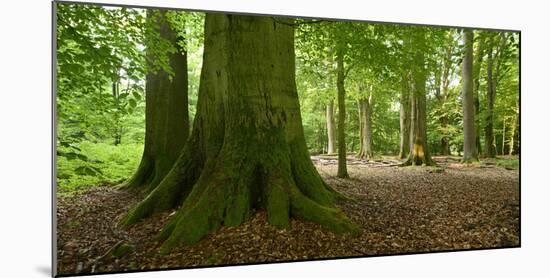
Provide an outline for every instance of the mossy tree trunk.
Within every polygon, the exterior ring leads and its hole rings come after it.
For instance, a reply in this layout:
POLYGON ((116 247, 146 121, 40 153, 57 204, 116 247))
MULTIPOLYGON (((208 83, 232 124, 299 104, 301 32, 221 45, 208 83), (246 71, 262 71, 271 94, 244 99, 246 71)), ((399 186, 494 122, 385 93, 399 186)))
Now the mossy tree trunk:
POLYGON ((328 148, 327 153, 330 154, 334 154, 336 150, 336 138, 335 140, 336 127, 334 113, 334 100, 332 99, 331 98, 326 106, 326 115, 328 143, 328 148))
POLYGON ((476 148, 475 120, 475 116, 473 92, 473 74, 472 70, 473 64, 473 32, 470 30, 465 30, 463 34, 464 46, 464 54, 462 68, 462 89, 463 123, 464 144, 463 145, 463 154, 462 163, 471 163, 478 160, 476 148))
POLYGON ((242 16, 219 14, 207 14, 205 21, 205 42, 197 111, 191 135, 174 166, 158 187, 132 209, 122 220, 123 225, 131 224, 154 213, 177 207, 178 211, 160 233, 159 238, 162 242, 161 251, 166 253, 180 244, 192 244, 223 225, 232 226, 238 225, 247 220, 254 209, 266 209, 269 223, 279 228, 289 228, 291 217, 316 222, 338 233, 359 233, 358 228, 338 209, 334 207, 334 202, 340 195, 324 182, 311 162, 305 142, 295 81, 294 31, 292 25, 269 17, 242 16))
POLYGON ((148 20, 153 21, 161 38, 168 40, 178 51, 169 54, 169 61, 173 76, 161 69, 157 71, 149 70, 146 76, 145 103, 146 107, 145 134, 144 152, 139 167, 132 177, 121 186, 124 188, 141 190, 148 192, 152 190, 161 182, 172 167, 178 156, 189 134, 188 98, 187 52, 177 43, 180 39, 170 25, 164 11, 154 14, 150 12, 147 16, 148 20))
POLYGON ((358 100, 359 110, 360 140, 360 149, 357 155, 358 158, 368 160, 373 159, 372 134, 372 102, 373 100, 371 92, 367 98, 362 98, 358 100))
POLYGON ((408 157, 410 150, 410 114, 411 110, 410 99, 410 95, 409 74, 408 73, 404 74, 401 81, 402 85, 400 99, 400 145, 399 158, 404 159, 408 157))
POLYGON ((345 80, 344 57, 345 51, 343 45, 338 45, 336 53, 337 73, 337 90, 338 112, 338 164, 337 177, 342 178, 349 178, 349 175, 347 171, 347 154, 345 130, 345 120, 346 116, 345 101, 345 80))
POLYGON ((425 49, 426 40, 424 32, 419 32, 415 34, 414 40, 417 47, 414 52, 415 63, 412 67, 412 84, 410 100, 411 108, 410 147, 410 152, 407 161, 402 164, 404 165, 435 165, 430 154, 427 143, 427 131, 426 127, 427 123, 426 116, 426 85, 427 75, 425 67, 425 59, 422 49, 425 49))

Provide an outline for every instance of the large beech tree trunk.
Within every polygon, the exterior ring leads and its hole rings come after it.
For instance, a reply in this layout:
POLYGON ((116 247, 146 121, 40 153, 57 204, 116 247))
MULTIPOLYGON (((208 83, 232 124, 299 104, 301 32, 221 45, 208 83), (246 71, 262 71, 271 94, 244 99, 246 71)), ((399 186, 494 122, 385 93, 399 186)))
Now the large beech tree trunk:
POLYGON ((399 158, 404 159, 408 157, 410 150, 410 114, 411 110, 410 97, 410 93, 409 78, 408 74, 404 74, 402 81, 402 88, 400 98, 400 145, 399 158))
POLYGON ((360 140, 360 149, 357 156, 358 158, 363 159, 369 160, 373 158, 372 141, 372 92, 368 98, 363 98, 358 100, 359 110, 360 140))
POLYGON ((465 48, 464 49, 464 55, 462 69, 462 91, 463 113, 463 129, 464 139, 463 156, 462 161, 465 163, 470 163, 478 160, 476 148, 475 122, 473 90, 473 77, 472 73, 473 59, 473 34, 471 30, 465 30, 463 36, 465 48))
POLYGON ((336 53, 337 73, 337 79, 338 121, 338 164, 337 177, 342 178, 348 178, 349 176, 347 169, 347 153, 345 133, 345 119, 346 115, 345 106, 345 90, 344 83, 345 79, 344 58, 344 51, 343 46, 339 45, 336 53))
POLYGON ((328 143, 328 148, 327 153, 330 154, 334 154, 336 150, 336 138, 335 140, 336 127, 334 115, 334 101, 331 99, 327 105, 326 108, 326 115, 328 143))
POLYGON ((234 226, 246 222, 254 208, 267 210, 267 222, 279 228, 289 228, 291 217, 316 222, 338 233, 358 233, 359 229, 338 209, 334 207, 334 202, 340 195, 324 182, 311 162, 305 142, 295 81, 294 33, 292 25, 269 17, 242 16, 219 14, 207 14, 205 21, 205 44, 197 110, 192 133, 172 169, 155 190, 133 208, 122 220, 122 225, 128 225, 154 213, 177 207, 178 211, 160 233, 159 238, 162 242, 161 251, 165 253, 182 243, 191 244, 223 225, 234 226))
POLYGON ((148 20, 152 20, 158 28, 159 35, 177 48, 177 52, 169 54, 169 63, 174 74, 171 79, 169 74, 162 70, 148 72, 146 76, 146 89, 145 96, 146 114, 144 151, 139 167, 132 177, 121 186, 125 188, 151 191, 160 183, 172 167, 189 134, 188 101, 188 88, 187 55, 186 50, 180 47, 178 43, 178 37, 168 22, 164 11, 154 15, 152 11, 147 14, 148 20))
POLYGON ((429 152, 427 143, 426 114, 426 86, 427 74, 426 74, 424 53, 422 51, 426 39, 424 33, 418 33, 415 37, 415 43, 419 45, 415 52, 415 63, 412 68, 412 90, 410 99, 411 107, 411 127, 410 140, 411 144, 409 157, 403 165, 435 165, 429 152))

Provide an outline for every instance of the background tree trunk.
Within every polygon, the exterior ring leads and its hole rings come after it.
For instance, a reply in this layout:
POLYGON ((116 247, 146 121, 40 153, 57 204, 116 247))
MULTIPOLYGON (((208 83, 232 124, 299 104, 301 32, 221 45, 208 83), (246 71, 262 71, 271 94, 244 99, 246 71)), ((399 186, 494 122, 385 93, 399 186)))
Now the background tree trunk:
POLYGON ((373 158, 372 141, 372 93, 370 93, 368 98, 363 98, 358 100, 359 108, 360 137, 360 149, 357 156, 358 158, 363 159, 369 160, 373 158))
POLYGON ((291 24, 284 24, 270 17, 243 16, 220 14, 207 14, 205 24, 205 42, 197 111, 192 133, 175 165, 158 187, 124 217, 121 224, 128 225, 156 212, 179 206, 178 211, 160 233, 161 251, 165 253, 182 243, 191 244, 223 225, 236 226, 247 220, 254 208, 267 210, 267 222, 279 228, 289 228, 291 217, 315 222, 336 232, 357 234, 361 231, 338 209, 334 207, 334 202, 340 195, 323 181, 311 161, 305 142, 295 81, 294 31, 291 24))
MULTIPOLYGON (((445 55, 442 66, 442 73, 440 79, 435 79, 439 81, 436 88, 436 96, 442 108, 448 102, 449 98, 449 93, 450 77, 452 74, 453 60, 452 62, 453 52, 453 47, 454 41, 452 38, 452 33, 448 33, 448 44, 446 48, 445 55)), ((442 135, 440 139, 440 154, 445 156, 450 155, 450 139, 446 133, 449 123, 449 119, 445 113, 439 116, 440 125, 445 132, 442 135)))
POLYGON ((411 123, 410 114, 411 111, 409 78, 408 74, 404 74, 402 81, 402 88, 400 98, 400 145, 399 158, 404 159, 408 157, 410 150, 410 127, 411 123))
POLYGON ((519 133, 518 135, 519 125, 519 101, 516 101, 516 113, 513 118, 512 125, 511 129, 512 128, 509 141, 509 155, 517 154, 517 148, 519 133))
POLYGON ((114 140, 113 144, 116 146, 120 144, 121 144, 122 131, 121 124, 121 115, 119 98, 120 94, 120 85, 118 81, 114 81, 112 84, 112 95, 114 99, 115 102, 116 110, 113 114, 114 114, 114 128, 113 133, 114 140))
POLYGON ((342 178, 348 178, 349 176, 347 169, 347 155, 345 129, 345 118, 346 114, 345 107, 345 90, 344 83, 345 79, 344 58, 344 51, 343 46, 339 46, 336 53, 337 73, 337 82, 338 104, 338 166, 337 177, 342 178))
POLYGON ((473 89, 474 101, 475 119, 476 147, 477 157, 482 154, 481 135, 481 128, 480 130, 481 124, 481 108, 479 95, 481 66, 483 62, 484 50, 484 42, 482 37, 478 37, 478 43, 475 55, 477 59, 473 65, 473 72, 474 84, 473 89))
POLYGON ((473 61, 473 34, 471 30, 465 30, 463 34, 464 44, 465 45, 462 69, 462 91, 463 113, 463 129, 464 139, 463 156, 462 161, 465 163, 470 163, 478 160, 477 156, 476 145, 474 104, 473 93, 473 77, 472 73, 473 61))
POLYGON ((485 114, 485 148, 484 157, 496 157, 496 149, 495 136, 493 128, 494 120, 493 110, 494 110, 496 92, 498 79, 500 74, 501 59, 499 57, 501 53, 501 49, 504 47, 505 37, 501 36, 500 44, 496 47, 496 51, 494 51, 493 38, 490 36, 489 43, 489 48, 487 54, 487 110, 485 114), (497 67, 496 68, 493 76, 493 68, 497 67), (495 65, 495 58, 496 59, 496 67, 495 65))
POLYGON ((415 63, 413 66, 413 77, 411 97, 410 99, 411 105, 411 134, 410 138, 411 144, 411 151, 407 160, 403 165, 435 165, 428 150, 427 140, 426 119, 426 84, 427 76, 425 66, 424 54, 422 50, 426 42, 425 34, 418 32, 414 39, 417 46, 415 50, 415 63))
POLYGON ((335 132, 336 127, 334 115, 334 101, 331 99, 327 105, 326 108, 326 119, 327 125, 328 145, 327 149, 328 147, 327 153, 330 154, 334 154, 336 150, 336 141, 335 136, 336 130, 335 132))
POLYGON ((150 71, 146 74, 145 105, 146 105, 144 150, 140 164, 134 175, 121 186, 125 188, 136 189, 151 191, 160 183, 172 167, 185 143, 189 133, 188 94, 187 52, 178 43, 178 37, 165 16, 165 11, 156 13, 152 10, 147 12, 147 19, 158 27, 158 31, 161 37, 167 40, 178 49, 176 53, 169 54, 169 62, 174 75, 171 79, 169 74, 161 69, 156 72, 150 71))

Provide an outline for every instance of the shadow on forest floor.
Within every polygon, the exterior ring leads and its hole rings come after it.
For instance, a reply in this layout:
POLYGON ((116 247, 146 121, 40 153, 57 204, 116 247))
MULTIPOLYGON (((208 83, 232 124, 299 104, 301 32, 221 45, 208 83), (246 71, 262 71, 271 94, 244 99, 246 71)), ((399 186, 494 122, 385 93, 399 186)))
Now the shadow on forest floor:
POLYGON ((278 230, 267 224, 265 211, 257 211, 249 221, 237 227, 224 227, 192 246, 182 246, 169 255, 160 255, 154 237, 172 215, 173 211, 157 214, 125 230, 116 227, 117 220, 140 198, 127 192, 119 191, 109 186, 101 186, 70 197, 60 197, 58 201, 58 268, 61 274, 118 271, 282 261, 372 255, 519 246, 519 174, 517 170, 500 167, 498 159, 469 166, 460 165, 458 157, 434 157, 444 171, 431 171, 429 167, 392 167, 398 160, 389 157, 369 162, 348 158, 350 179, 336 179, 337 160, 321 156, 312 158, 321 175, 333 188, 352 198, 338 205, 364 230, 359 237, 338 236, 315 224, 298 220, 292 220, 292 228, 288 230, 278 230), (131 251, 117 258, 104 256, 108 250, 121 242, 131 246, 131 251))

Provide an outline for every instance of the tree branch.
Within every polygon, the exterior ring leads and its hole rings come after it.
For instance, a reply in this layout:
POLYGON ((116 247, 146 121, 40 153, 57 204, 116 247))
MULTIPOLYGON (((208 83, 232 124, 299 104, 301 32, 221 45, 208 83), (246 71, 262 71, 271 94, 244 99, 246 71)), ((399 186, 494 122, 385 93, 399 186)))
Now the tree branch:
POLYGON ((282 21, 274 17, 271 17, 276 23, 294 27, 302 25, 310 24, 314 24, 326 22, 330 22, 327 20, 306 20, 299 22, 291 23, 282 21))

